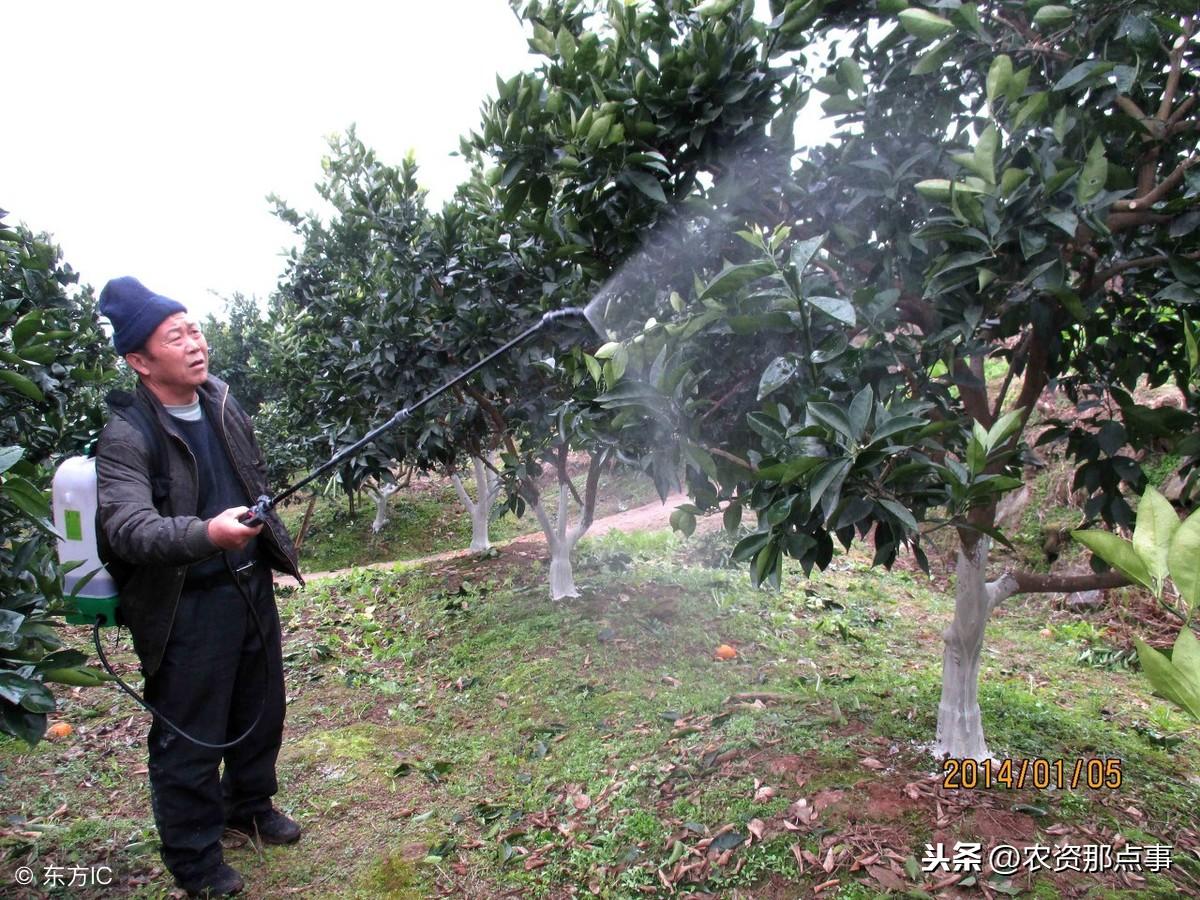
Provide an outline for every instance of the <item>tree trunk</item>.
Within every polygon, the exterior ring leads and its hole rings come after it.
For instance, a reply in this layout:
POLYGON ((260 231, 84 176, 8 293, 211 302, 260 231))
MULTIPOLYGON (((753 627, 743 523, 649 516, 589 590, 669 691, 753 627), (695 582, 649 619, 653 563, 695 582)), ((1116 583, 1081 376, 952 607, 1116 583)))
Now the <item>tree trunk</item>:
POLYGON ((473 462, 476 501, 472 501, 457 472, 452 475, 452 482, 459 498, 470 515, 472 526, 472 538, 469 550, 477 552, 487 551, 490 547, 489 525, 491 507, 500 489, 499 479, 482 458, 472 457, 473 462))
POLYGON ((388 511, 390 496, 398 490, 397 486, 393 484, 384 484, 377 486, 373 493, 377 509, 376 515, 372 525, 372 533, 379 533, 389 520, 388 511))
POLYGON ((561 600, 569 597, 574 598, 580 596, 573 577, 573 566, 571 554, 573 548, 568 548, 564 543, 556 542, 551 547, 550 578, 551 600, 561 600))
POLYGON ((935 757, 986 759, 991 757, 984 737, 978 698, 978 682, 985 627, 991 612, 988 586, 984 581, 988 558, 988 538, 980 537, 971 548, 959 547, 954 619, 944 634, 942 693, 938 712, 937 737, 934 752, 935 757))
POLYGON ((294 543, 297 554, 300 552, 306 538, 310 525, 312 516, 318 496, 314 490, 310 496, 298 535, 294 543))
POLYGON ((550 594, 553 601, 580 596, 573 577, 572 553, 579 540, 590 527, 593 520, 599 476, 607 455, 604 451, 591 456, 579 522, 573 527, 568 527, 568 507, 571 489, 564 479, 566 473, 560 469, 560 474, 557 519, 552 523, 539 496, 531 490, 525 494, 526 501, 533 510, 546 537, 551 556, 550 569, 550 594))

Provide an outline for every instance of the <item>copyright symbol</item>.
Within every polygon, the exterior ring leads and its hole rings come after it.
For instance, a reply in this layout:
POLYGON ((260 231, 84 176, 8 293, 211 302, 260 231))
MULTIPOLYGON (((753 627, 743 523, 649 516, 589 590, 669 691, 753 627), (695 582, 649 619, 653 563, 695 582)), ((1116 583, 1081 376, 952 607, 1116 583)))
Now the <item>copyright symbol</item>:
POLYGON ((32 869, 28 867, 20 867, 15 872, 15 880, 18 885, 26 886, 33 885, 36 879, 36 875, 32 869))

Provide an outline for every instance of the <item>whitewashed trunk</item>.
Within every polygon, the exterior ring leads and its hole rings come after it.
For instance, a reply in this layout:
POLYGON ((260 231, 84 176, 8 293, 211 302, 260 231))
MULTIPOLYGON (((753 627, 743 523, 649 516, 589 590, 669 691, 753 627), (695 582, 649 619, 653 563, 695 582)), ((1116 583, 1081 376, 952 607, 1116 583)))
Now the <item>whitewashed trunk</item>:
POLYGON ((997 599, 993 602, 994 591, 984 582, 989 553, 988 538, 981 538, 970 552, 960 548, 958 559, 954 619, 944 633, 942 693, 938 712, 937 737, 934 752, 935 757, 987 759, 991 756, 984 737, 978 693, 981 654, 986 624, 997 599))
POLYGON ((372 531, 377 534, 383 529, 389 520, 389 504, 390 496, 397 491, 396 485, 390 484, 378 485, 372 493, 376 503, 376 515, 372 525, 372 531))
POLYGON ((499 480, 482 458, 472 456, 476 500, 472 501, 458 474, 451 475, 457 495, 469 513, 472 526, 472 535, 470 550, 476 552, 485 552, 491 547, 489 531, 491 507, 501 487, 499 480))
POLYGON ((568 527, 568 511, 569 487, 560 483, 559 490, 557 520, 552 523, 539 497, 530 504, 545 534, 551 557, 550 568, 550 595, 553 602, 580 596, 573 577, 572 553, 579 540, 590 526, 592 519, 592 510, 586 508, 582 511, 579 524, 575 528, 568 527))
POLYGON ((552 600, 580 597, 573 576, 573 565, 571 557, 571 550, 560 544, 551 548, 550 577, 550 591, 552 600))

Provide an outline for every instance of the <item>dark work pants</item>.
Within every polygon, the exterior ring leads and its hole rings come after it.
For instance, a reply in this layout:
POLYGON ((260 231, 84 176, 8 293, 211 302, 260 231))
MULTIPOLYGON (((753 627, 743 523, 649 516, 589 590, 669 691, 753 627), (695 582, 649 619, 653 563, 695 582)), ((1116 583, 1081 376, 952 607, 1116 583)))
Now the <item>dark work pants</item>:
POLYGON ((184 589, 161 666, 146 682, 146 700, 185 732, 209 743, 224 743, 244 734, 262 710, 262 718, 246 740, 226 750, 203 748, 183 738, 155 718, 149 734, 149 771, 152 807, 161 842, 163 862, 176 878, 185 883, 204 876, 222 861, 220 841, 226 821, 244 821, 271 808, 271 798, 277 791, 275 767, 281 742, 285 707, 279 621, 269 569, 260 562, 243 581, 259 615, 266 638, 265 649, 245 601, 232 582, 201 592, 184 589))

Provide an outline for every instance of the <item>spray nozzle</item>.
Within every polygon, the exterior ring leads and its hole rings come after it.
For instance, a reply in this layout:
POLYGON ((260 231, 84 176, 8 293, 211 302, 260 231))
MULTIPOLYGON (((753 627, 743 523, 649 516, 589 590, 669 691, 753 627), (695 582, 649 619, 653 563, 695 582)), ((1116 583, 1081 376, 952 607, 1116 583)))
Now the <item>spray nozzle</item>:
POLYGON ((569 317, 577 316, 581 317, 585 315, 585 311, 577 308, 564 308, 556 310, 548 311, 542 316, 541 323, 544 325, 557 320, 569 317))

